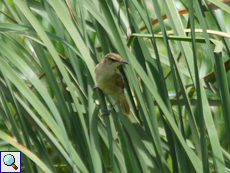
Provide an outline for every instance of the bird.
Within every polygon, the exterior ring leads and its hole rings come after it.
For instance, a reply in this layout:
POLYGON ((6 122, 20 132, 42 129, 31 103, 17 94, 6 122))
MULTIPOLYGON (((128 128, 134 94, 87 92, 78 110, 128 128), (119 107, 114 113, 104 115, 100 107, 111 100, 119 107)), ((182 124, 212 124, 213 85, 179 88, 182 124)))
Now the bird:
POLYGON ((110 53, 103 57, 103 59, 96 66, 95 71, 96 77, 96 81, 97 83, 94 88, 98 88, 102 90, 105 94, 113 96, 116 100, 115 104, 114 104, 110 110, 106 111, 103 115, 110 114, 115 105, 119 102, 121 106, 123 114, 128 115, 130 114, 130 108, 125 96, 124 90, 125 86, 125 83, 122 75, 117 69, 117 67, 123 64, 131 64, 128 62, 123 60, 121 56, 118 54, 114 53, 110 53))

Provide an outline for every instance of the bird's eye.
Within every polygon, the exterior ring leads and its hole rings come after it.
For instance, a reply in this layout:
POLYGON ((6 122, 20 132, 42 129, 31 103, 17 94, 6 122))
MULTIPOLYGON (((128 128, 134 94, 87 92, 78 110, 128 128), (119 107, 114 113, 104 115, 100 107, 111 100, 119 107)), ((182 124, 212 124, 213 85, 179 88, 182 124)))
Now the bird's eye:
POLYGON ((112 58, 108 58, 112 61, 115 62, 116 62, 118 61, 112 58))

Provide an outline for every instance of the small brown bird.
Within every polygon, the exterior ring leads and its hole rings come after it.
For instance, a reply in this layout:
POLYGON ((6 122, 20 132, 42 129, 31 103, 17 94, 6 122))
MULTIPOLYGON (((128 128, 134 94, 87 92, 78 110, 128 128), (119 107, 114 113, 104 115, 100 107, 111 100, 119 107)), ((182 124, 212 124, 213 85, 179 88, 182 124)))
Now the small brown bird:
POLYGON ((129 64, 129 62, 123 60, 121 56, 119 54, 111 53, 110 53, 106 55, 96 67, 95 69, 96 75, 96 81, 97 83, 96 87, 98 87, 105 93, 112 96, 116 99, 116 103, 114 105, 111 110, 110 110, 105 114, 109 114, 118 101, 119 102, 120 102, 121 107, 124 114, 129 115, 130 113, 130 109, 127 101, 125 97, 124 91, 125 85, 122 74, 116 69, 119 65, 124 64, 129 64))

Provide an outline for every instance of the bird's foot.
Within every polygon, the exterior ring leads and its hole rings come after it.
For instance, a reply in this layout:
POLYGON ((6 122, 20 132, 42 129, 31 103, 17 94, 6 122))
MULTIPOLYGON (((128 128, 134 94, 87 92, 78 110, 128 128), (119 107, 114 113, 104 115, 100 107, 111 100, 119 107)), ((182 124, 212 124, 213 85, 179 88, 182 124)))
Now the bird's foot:
POLYGON ((98 85, 96 83, 93 87, 93 91, 94 90, 98 88, 98 85))
POLYGON ((108 110, 103 111, 103 114, 100 116, 106 116, 110 115, 110 114, 112 110, 112 109, 108 110))
POLYGON ((114 108, 117 103, 116 101, 115 103, 110 110, 106 110, 102 112, 104 113, 100 116, 105 116, 110 115, 111 112, 114 108))

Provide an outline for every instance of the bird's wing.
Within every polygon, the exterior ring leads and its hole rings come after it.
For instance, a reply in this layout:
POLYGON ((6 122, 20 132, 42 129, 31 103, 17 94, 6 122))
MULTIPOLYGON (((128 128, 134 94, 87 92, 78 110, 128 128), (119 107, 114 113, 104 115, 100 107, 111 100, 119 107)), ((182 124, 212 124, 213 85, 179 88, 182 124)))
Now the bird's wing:
POLYGON ((125 83, 122 75, 117 69, 116 72, 114 76, 115 80, 115 84, 123 89, 124 87, 125 89, 125 83))

